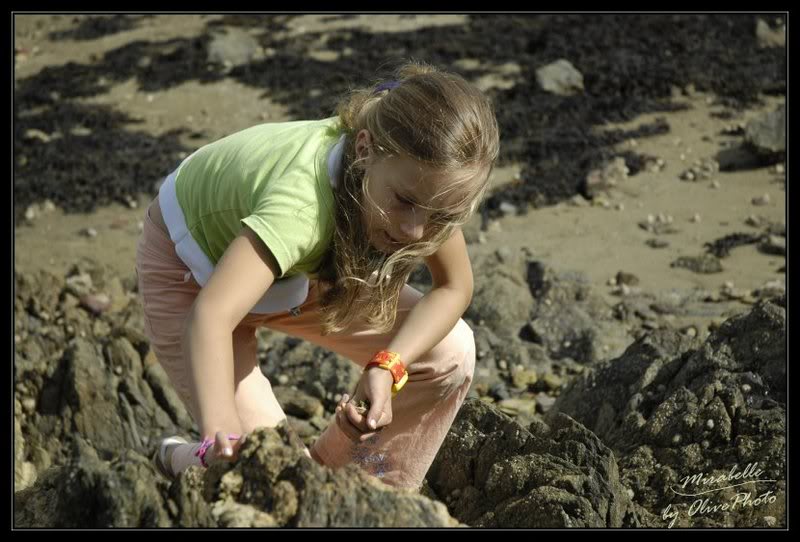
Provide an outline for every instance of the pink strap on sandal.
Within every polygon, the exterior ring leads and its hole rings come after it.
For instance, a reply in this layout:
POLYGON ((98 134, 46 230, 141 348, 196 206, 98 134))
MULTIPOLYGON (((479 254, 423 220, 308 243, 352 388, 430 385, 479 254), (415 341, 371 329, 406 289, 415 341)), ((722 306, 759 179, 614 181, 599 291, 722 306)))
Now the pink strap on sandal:
MULTIPOLYGON (((208 468, 208 465, 205 460, 205 455, 209 448, 213 446, 215 439, 208 437, 202 441, 200 448, 193 454, 200 459, 202 466, 208 468)), ((228 434, 228 440, 239 440, 241 437, 238 435, 232 434, 228 434)))

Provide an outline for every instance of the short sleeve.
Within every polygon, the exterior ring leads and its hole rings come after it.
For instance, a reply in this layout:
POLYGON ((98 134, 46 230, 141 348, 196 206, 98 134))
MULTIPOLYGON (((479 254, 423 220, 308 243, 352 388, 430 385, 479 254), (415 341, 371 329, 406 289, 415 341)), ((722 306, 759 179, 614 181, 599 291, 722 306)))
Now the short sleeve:
POLYGON ((252 229, 272 252, 280 268, 280 278, 308 256, 313 248, 318 219, 318 206, 313 199, 314 190, 302 191, 297 184, 287 181, 282 189, 270 190, 260 200, 257 206, 249 216, 241 219, 241 223, 252 229))

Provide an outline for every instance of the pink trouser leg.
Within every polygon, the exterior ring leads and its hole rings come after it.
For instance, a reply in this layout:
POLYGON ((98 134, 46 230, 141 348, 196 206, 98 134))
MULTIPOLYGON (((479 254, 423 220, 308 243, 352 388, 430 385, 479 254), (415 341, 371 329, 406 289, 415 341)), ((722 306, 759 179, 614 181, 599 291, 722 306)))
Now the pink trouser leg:
MULTIPOLYGON (((475 343, 472 330, 464 320, 459 320, 449 334, 437 345, 409 366, 409 381, 392 402, 393 422, 367 443, 356 445, 346 437, 333 420, 313 446, 313 452, 329 467, 340 467, 350 463, 357 464, 389 485, 413 489, 419 488, 469 390, 475 366, 475 343)), ((313 287, 298 316, 282 315, 264 320, 263 325, 309 341, 345 356, 362 366, 369 362, 375 352, 385 348, 410 311, 423 294, 406 284, 401 294, 396 325, 390 333, 380 334, 368 329, 356 329, 351 333, 323 336, 318 333, 317 289, 313 287)))

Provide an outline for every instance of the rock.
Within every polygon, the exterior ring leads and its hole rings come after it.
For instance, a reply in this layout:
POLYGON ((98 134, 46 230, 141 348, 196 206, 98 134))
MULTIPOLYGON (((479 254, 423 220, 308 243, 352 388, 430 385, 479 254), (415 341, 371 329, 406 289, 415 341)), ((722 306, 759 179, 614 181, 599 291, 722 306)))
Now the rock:
POLYGON ((224 32, 215 32, 208 46, 207 59, 209 63, 222 65, 228 68, 244 65, 263 58, 263 51, 255 38, 245 31, 232 27, 225 27, 224 32))
POLYGON ((162 366, 157 363, 147 365, 144 369, 143 375, 153 394, 154 398, 158 404, 170 417, 173 423, 187 433, 193 428, 194 424, 189 412, 170 381, 168 376, 162 366))
POLYGON ((764 206, 769 204, 771 200, 769 194, 763 194, 765 195, 753 197, 751 200, 751 203, 756 206, 764 206))
POLYGON ((773 47, 784 48, 786 45, 786 29, 784 24, 782 26, 773 30, 766 21, 758 17, 756 25, 756 37, 760 47, 773 47))
POLYGON ((50 469, 30 488, 15 495, 15 526, 23 528, 144 528, 170 527, 171 523, 157 481, 156 474, 148 458, 131 451, 125 451, 123 460, 112 463, 99 459, 98 454, 86 441, 79 437, 72 457, 67 465, 50 469))
POLYGON ((635 509, 620 481, 614 454, 585 428, 567 416, 558 416, 549 424, 535 421, 526 429, 483 402, 468 399, 462 407, 427 476, 428 484, 437 495, 450 495, 459 489, 459 498, 449 506, 451 513, 462 522, 474 527, 497 528, 633 527, 640 524, 635 509))
POLYGON ((516 206, 508 202, 504 201, 500 203, 499 208, 502 214, 506 216, 513 216, 517 214, 517 210, 516 206))
POLYGON ((774 235, 768 235, 759 246, 759 248, 763 253, 785 256, 786 254, 786 238, 774 235))
POLYGON ((511 398, 507 387, 504 382, 501 381, 492 385, 488 390, 488 394, 497 401, 501 401, 511 398))
POLYGON ((711 179, 720 171, 720 164, 714 159, 707 158, 697 160, 690 168, 682 172, 679 176, 680 179, 690 181, 711 179))
POLYGON ((756 297, 762 298, 779 297, 785 295, 786 291, 785 280, 771 280, 773 281, 768 281, 755 292, 756 297))
POLYGON ((515 399, 506 399, 497 403, 497 408, 503 413, 513 417, 518 417, 529 418, 535 415, 537 402, 535 400, 515 399))
POLYGON ((44 143, 49 143, 54 137, 40 130, 36 129, 27 129, 22 137, 26 140, 36 140, 40 141, 44 143))
POLYGON ((206 494, 215 496, 214 501, 227 501, 254 508, 273 517, 280 527, 414 527, 456 527, 459 523, 449 515, 444 505, 412 492, 398 491, 364 472, 356 464, 335 470, 322 467, 306 456, 297 442, 293 440, 283 424, 275 429, 260 428, 249 434, 240 451, 240 460, 234 464, 219 464, 208 471, 204 481, 207 488, 212 488, 206 494), (392 514, 382 512, 391 508, 392 514), (226 479, 234 482, 226 484, 226 479))
MULTIPOLYGON (((764 470, 763 477, 778 481, 773 489, 780 496, 785 480, 785 407, 786 393, 785 310, 780 299, 758 302, 749 312, 726 319, 703 343, 672 330, 660 330, 649 334, 636 342, 619 358, 598 364, 591 373, 574 379, 557 400, 554 410, 570 416, 594 431, 603 442, 619 453, 623 482, 635 491, 639 503, 652 511, 663 509, 667 502, 662 491, 689 472, 728 472, 731 468, 729 458, 736 457, 739 466, 755 463, 764 470), (657 484, 647 483, 655 474, 662 480, 657 484), (654 457, 658 457, 660 466, 656 466, 654 457)), ((751 526, 753 520, 744 510, 725 513, 724 521, 737 527, 751 526)))
POLYGON ((669 222, 665 219, 667 218, 660 214, 660 219, 653 222, 649 221, 643 221, 638 223, 639 227, 651 233, 659 235, 679 233, 681 231, 676 228, 669 222))
POLYGON ((529 370, 523 369, 512 372, 512 381, 515 388, 524 389, 537 383, 538 377, 535 370, 529 370))
POLYGON ((536 74, 537 81, 543 90, 559 95, 568 96, 584 91, 583 76, 568 60, 560 59, 552 63, 537 69, 536 74))
POLYGON ((544 414, 548 413, 552 408, 555 404, 557 400, 556 397, 551 396, 544 392, 539 392, 536 396, 536 402, 538 411, 544 414))
POLYGON ((785 105, 781 105, 776 110, 766 114, 748 123, 745 130, 745 142, 761 155, 779 157, 786 152, 786 126, 785 105))
POLYGON ((688 269, 696 273, 707 274, 722 272, 723 268, 719 258, 710 254, 702 254, 704 255, 690 257, 686 256, 680 257, 669 265, 673 267, 688 269))
POLYGON ((543 376, 542 381, 546 390, 551 391, 555 391, 560 389, 563 384, 563 380, 559 376, 552 373, 548 373, 543 376))
POLYGON ((474 294, 464 316, 476 322, 485 321, 487 327, 499 336, 515 336, 528 319, 533 305, 533 299, 524 277, 525 264, 519 254, 509 255, 514 261, 501 261, 494 254, 484 259, 478 259, 474 262, 475 278, 474 294))
POLYGON ((285 387, 274 387, 273 391, 278 402, 286 414, 294 416, 301 419, 308 419, 324 415, 324 407, 320 400, 301 391, 285 387))
POLYGON ((616 274, 615 283, 618 284, 624 284, 630 286, 634 286, 639 284, 639 278, 633 274, 620 271, 616 274))
POLYGON ((348 359, 307 342, 300 341, 292 337, 284 337, 277 340, 265 341, 264 336, 259 334, 259 350, 267 348, 261 365, 262 371, 269 380, 281 387, 294 386, 311 397, 321 401, 324 409, 331 412, 335 410, 336 404, 333 398, 335 395, 352 394, 361 376, 360 367, 348 359))
POLYGON ((24 215, 25 219, 30 222, 34 221, 38 215, 38 206, 32 205, 26 208, 24 215))
POLYGON ((85 308, 95 315, 98 316, 107 311, 111 306, 111 299, 107 294, 101 293, 85 295, 80 298, 80 305, 85 308))
POLYGON ((614 159, 598 168, 591 170, 587 175, 585 180, 586 192, 589 197, 594 197, 603 192, 623 182, 628 178, 629 170, 623 157, 615 157, 614 159))
POLYGON ((528 263, 528 283, 536 303, 531 313, 532 319, 522 332, 525 339, 543 346, 548 356, 554 360, 569 358, 582 363, 592 363, 609 355, 609 351, 602 349, 605 344, 614 354, 622 352, 632 341, 626 330, 612 315, 611 309, 602 297, 593 292, 589 280, 581 274, 565 272, 559 273, 536 260, 528 263))
POLYGON ((158 476, 148 458, 128 449, 118 461, 102 460, 88 442, 78 437, 68 465, 50 469, 34 486, 15 495, 15 524, 20 528, 201 527, 252 527, 256 526, 307 527, 454 527, 460 524, 448 514, 444 505, 412 492, 399 491, 382 483, 353 465, 337 470, 326 469, 308 458, 284 426, 274 429, 258 429, 249 434, 240 451, 240 458, 235 464, 219 463, 206 470, 193 466, 168 488, 158 476))
POLYGON ((656 249, 669 247, 671 245, 668 241, 656 238, 651 238, 653 239, 648 239, 645 243, 652 248, 656 248, 656 249))
POLYGON ((92 293, 94 287, 91 276, 87 273, 81 273, 81 274, 69 276, 66 280, 66 287, 69 292, 79 299, 92 293))

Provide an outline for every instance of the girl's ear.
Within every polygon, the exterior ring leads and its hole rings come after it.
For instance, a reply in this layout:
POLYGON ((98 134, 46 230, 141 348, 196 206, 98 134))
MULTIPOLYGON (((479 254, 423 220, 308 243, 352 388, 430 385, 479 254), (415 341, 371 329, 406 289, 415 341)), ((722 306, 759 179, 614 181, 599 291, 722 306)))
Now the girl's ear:
POLYGON ((372 145, 372 138, 370 132, 365 129, 361 129, 356 136, 355 149, 357 158, 362 159, 368 158, 370 156, 372 145))

